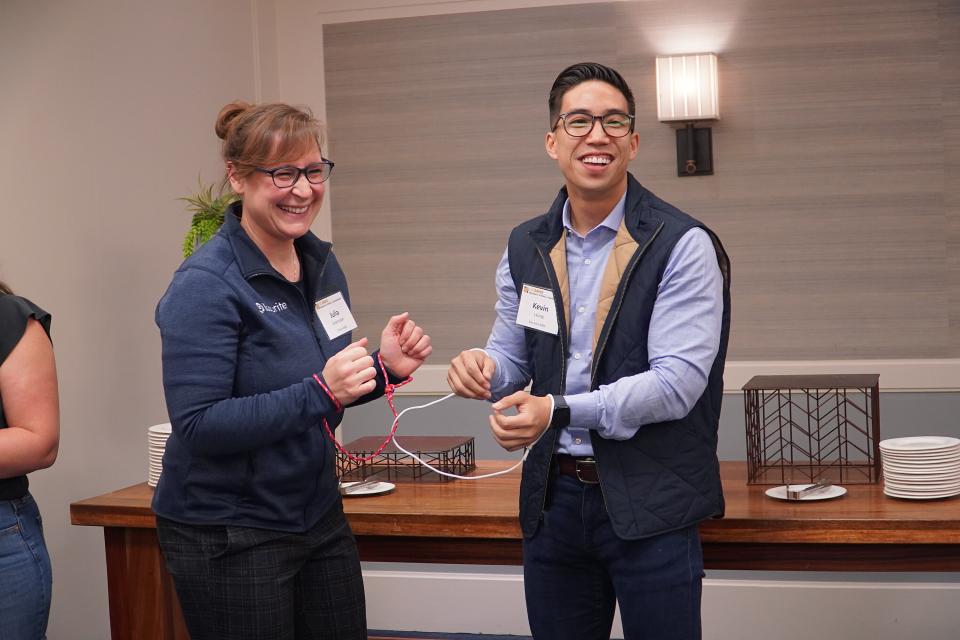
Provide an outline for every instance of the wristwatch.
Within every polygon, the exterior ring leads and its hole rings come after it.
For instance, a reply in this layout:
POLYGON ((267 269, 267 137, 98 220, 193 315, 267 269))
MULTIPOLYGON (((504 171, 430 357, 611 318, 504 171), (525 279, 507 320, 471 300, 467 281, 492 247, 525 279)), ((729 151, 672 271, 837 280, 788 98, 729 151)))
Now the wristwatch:
POLYGON ((570 425, 570 408, 562 395, 554 394, 552 396, 554 404, 553 412, 549 426, 549 428, 562 428, 570 425))

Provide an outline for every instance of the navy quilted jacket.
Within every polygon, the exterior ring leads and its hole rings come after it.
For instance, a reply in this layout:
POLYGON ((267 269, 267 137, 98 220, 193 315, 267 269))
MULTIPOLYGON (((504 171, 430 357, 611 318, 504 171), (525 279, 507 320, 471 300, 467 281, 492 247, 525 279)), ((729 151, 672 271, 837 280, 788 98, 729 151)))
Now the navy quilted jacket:
MULTIPOLYGON (((730 262, 718 238, 702 224, 649 192, 630 175, 625 206, 625 224, 638 246, 625 271, 595 348, 591 389, 649 369, 646 339, 659 283, 672 250, 679 239, 693 227, 703 228, 713 240, 724 281, 724 307, 719 351, 710 371, 707 387, 688 415, 679 420, 642 426, 631 439, 622 441, 604 439, 591 431, 591 440, 597 462, 603 495, 615 532, 624 539, 639 539, 682 528, 710 517, 722 517, 724 506, 716 449, 723 384, 722 380, 730 323, 730 262)), ((549 253, 562 236, 562 209, 567 196, 565 189, 560 191, 549 212, 514 228, 508 244, 510 269, 519 293, 522 283, 551 288, 557 301, 562 298, 549 253)), ((562 317, 558 336, 527 329, 525 335, 532 372, 532 394, 563 393, 567 336, 562 317)), ((537 443, 524 466, 520 500, 521 527, 526 537, 535 534, 543 511, 551 456, 556 446, 556 432, 550 432, 537 443)))

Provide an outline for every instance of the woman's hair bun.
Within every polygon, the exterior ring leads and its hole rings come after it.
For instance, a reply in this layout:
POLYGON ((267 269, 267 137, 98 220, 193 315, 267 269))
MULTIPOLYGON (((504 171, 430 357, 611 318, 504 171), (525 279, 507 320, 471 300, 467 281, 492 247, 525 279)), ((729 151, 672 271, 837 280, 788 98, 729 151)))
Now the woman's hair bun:
POLYGON ((238 116, 253 106, 246 102, 238 100, 225 105, 218 114, 215 125, 215 130, 216 134, 221 140, 225 140, 228 132, 232 124, 238 116))

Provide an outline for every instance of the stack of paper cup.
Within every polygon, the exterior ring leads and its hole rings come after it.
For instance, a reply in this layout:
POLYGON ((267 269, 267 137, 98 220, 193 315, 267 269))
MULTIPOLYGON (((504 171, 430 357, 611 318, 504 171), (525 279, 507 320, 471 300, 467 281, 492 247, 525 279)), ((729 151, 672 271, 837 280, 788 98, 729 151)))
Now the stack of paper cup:
POLYGON ((148 427, 148 449, 149 463, 147 484, 152 487, 156 486, 162 471, 162 460, 165 448, 166 441, 171 432, 171 426, 169 422, 148 427))

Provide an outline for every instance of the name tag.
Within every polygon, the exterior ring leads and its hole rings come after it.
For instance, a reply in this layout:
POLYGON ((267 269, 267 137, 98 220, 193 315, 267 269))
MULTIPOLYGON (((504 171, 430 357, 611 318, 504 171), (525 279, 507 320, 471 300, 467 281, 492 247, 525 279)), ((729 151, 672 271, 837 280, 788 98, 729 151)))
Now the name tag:
POLYGON ((516 323, 521 326, 545 332, 556 336, 559 331, 558 320, 554 301, 553 292, 549 289, 523 284, 522 289, 516 323))
POLYGON ((315 311, 330 340, 332 340, 354 329, 358 326, 341 293, 338 292, 315 302, 315 311))

